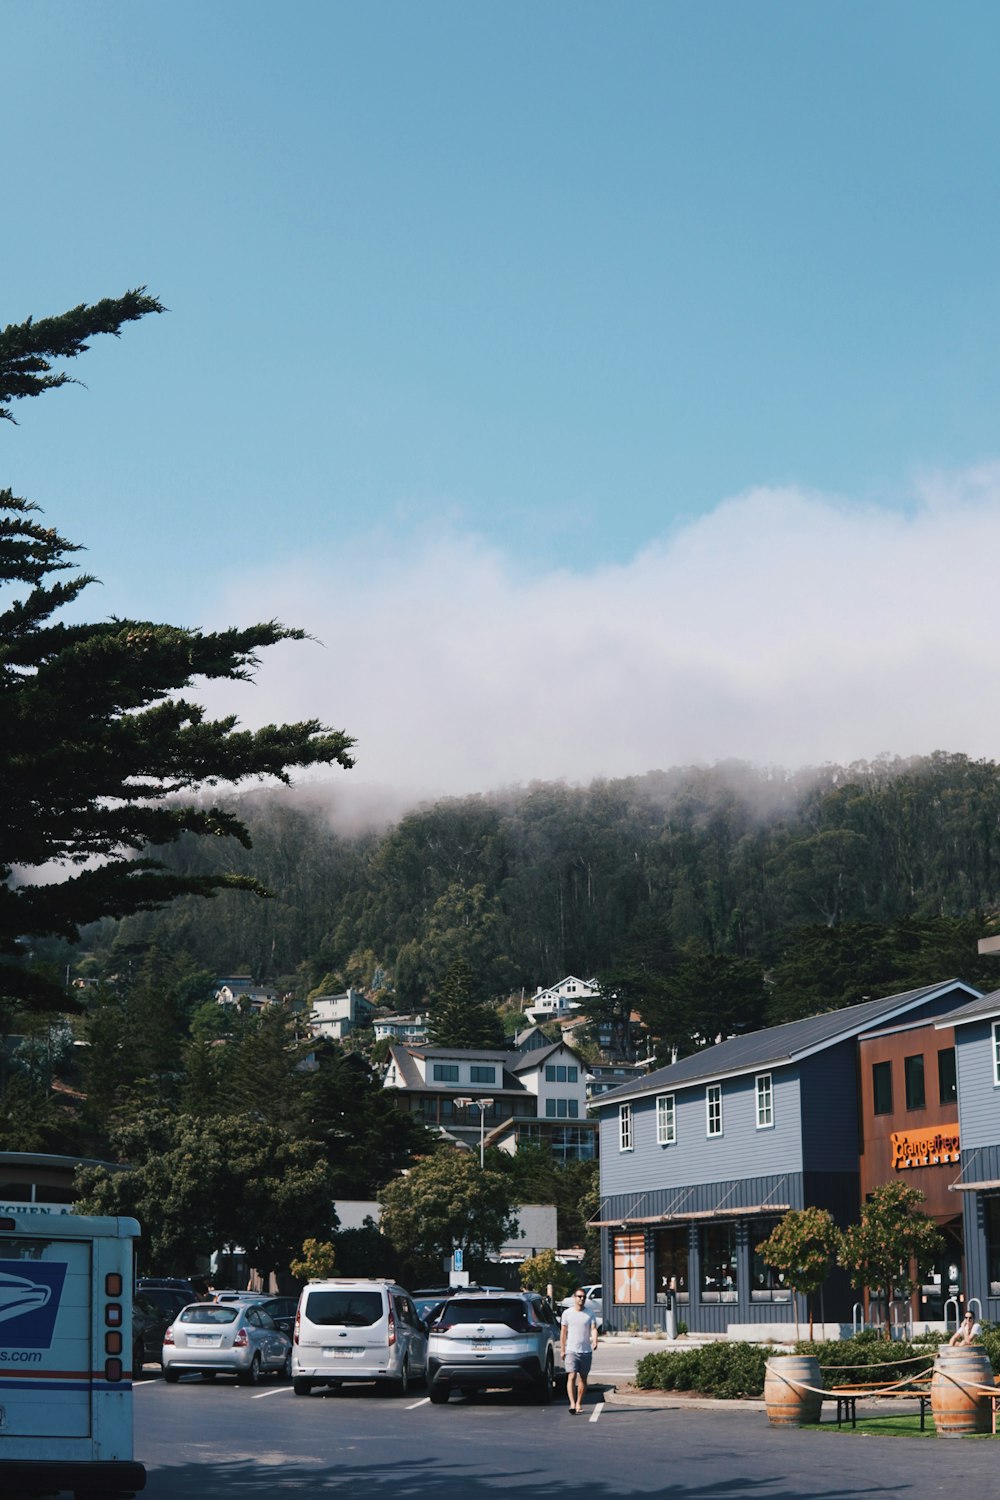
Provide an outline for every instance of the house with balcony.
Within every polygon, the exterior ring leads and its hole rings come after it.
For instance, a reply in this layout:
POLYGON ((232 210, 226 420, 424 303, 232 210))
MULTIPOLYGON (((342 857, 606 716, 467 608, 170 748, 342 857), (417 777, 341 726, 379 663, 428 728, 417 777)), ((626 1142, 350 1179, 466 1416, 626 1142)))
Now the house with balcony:
POLYGON ((426 1015, 419 1014, 411 1016, 390 1015, 375 1019, 372 1024, 376 1041, 385 1040, 410 1044, 421 1044, 426 1042, 428 1037, 428 1021, 426 1015))
POLYGON ((512 1051, 392 1044, 383 1082, 398 1108, 412 1113, 459 1144, 473 1148, 491 1145, 512 1153, 528 1141, 547 1145, 561 1162, 592 1159, 596 1152, 596 1124, 587 1117, 586 1065, 582 1057, 559 1040, 544 1046, 512 1051))
POLYGON ((566 977, 557 984, 548 988, 538 987, 530 1006, 525 1008, 525 1015, 534 1023, 539 1024, 567 1017, 579 1009, 583 1001, 596 997, 599 992, 595 980, 583 981, 572 975, 566 977))
MULTIPOLYGON (((787 1336, 797 1320, 792 1293, 755 1250, 788 1208, 823 1207, 841 1227, 857 1219, 861 1204, 863 1154, 877 1155, 874 1119, 866 1141, 859 1047, 870 1036, 876 1050, 864 1055, 866 1067, 919 1050, 906 1038, 911 1027, 948 1021, 962 1035, 956 1017, 982 1000, 977 990, 955 979, 729 1039, 600 1095, 591 1104, 600 1121, 601 1188, 596 1226, 601 1228, 605 1325, 620 1330, 637 1321, 647 1327, 663 1326, 668 1297, 690 1330, 747 1337, 787 1336)), ((823 1317, 834 1324, 850 1323, 856 1295, 841 1272, 825 1288, 823 1317)), ((989 1167, 1000 1192, 1000 1157, 989 1167)), ((798 1320, 808 1316, 805 1299, 799 1297, 798 1320)), ((979 1016, 979 1029, 994 1025, 990 1015, 979 1016)), ((947 1062, 940 1066, 947 1094, 947 1062)))
POLYGON ((216 980, 215 999, 219 1004, 242 1007, 258 1012, 273 1004, 277 1004, 280 998, 277 988, 256 981, 249 975, 221 976, 216 980))

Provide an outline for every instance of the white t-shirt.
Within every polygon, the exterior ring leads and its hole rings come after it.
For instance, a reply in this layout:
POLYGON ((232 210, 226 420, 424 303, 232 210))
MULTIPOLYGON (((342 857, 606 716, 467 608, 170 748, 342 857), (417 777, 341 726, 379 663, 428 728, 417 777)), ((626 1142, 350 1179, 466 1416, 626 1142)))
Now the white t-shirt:
POLYGON ((566 1352, 577 1353, 591 1352, 592 1346, 591 1329, 594 1323, 594 1317, 585 1309, 569 1308, 562 1312, 561 1323, 567 1330, 566 1352))

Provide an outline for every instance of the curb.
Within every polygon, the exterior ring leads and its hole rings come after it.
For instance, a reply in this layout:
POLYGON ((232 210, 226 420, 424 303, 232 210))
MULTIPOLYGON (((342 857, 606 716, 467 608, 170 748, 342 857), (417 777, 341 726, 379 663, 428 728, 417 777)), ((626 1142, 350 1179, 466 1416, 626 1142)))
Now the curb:
POLYGON ((725 1400, 705 1397, 678 1396, 666 1391, 643 1393, 620 1389, 609 1385, 602 1392, 605 1403, 625 1408, 656 1411, 671 1410, 702 1410, 753 1411, 764 1413, 765 1407, 763 1398, 725 1400))

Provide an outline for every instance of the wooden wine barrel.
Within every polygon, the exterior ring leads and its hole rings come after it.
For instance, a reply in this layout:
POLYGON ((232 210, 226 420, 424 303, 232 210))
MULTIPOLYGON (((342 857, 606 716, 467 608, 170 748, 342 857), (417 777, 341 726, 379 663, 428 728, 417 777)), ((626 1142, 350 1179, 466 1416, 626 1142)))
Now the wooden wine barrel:
POLYGON ((944 1345, 939 1349, 931 1381, 931 1406, 937 1434, 943 1436, 958 1436, 991 1431, 991 1404, 989 1394, 974 1387, 993 1387, 993 1371, 985 1349, 979 1345, 953 1346, 944 1345))
POLYGON ((769 1423, 775 1425, 799 1426, 820 1421, 823 1395, 816 1393, 823 1386, 818 1360, 812 1356, 782 1355, 769 1358, 766 1364, 764 1391, 766 1409, 769 1423))

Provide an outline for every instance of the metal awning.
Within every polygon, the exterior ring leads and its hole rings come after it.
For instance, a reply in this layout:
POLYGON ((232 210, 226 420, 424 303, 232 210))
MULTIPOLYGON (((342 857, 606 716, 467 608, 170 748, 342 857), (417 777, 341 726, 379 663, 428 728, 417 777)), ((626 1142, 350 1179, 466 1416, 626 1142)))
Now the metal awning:
POLYGON ((779 1214, 789 1211, 791 1205, 786 1203, 772 1203, 747 1206, 684 1211, 673 1214, 668 1213, 637 1217, 590 1221, 589 1227, 640 1227, 650 1225, 664 1225, 715 1219, 723 1217, 746 1217, 779 1214))
POLYGON ((949 1185, 949 1191, 978 1191, 996 1189, 1000 1189, 1000 1179, 974 1182, 962 1183, 957 1182, 949 1185))

